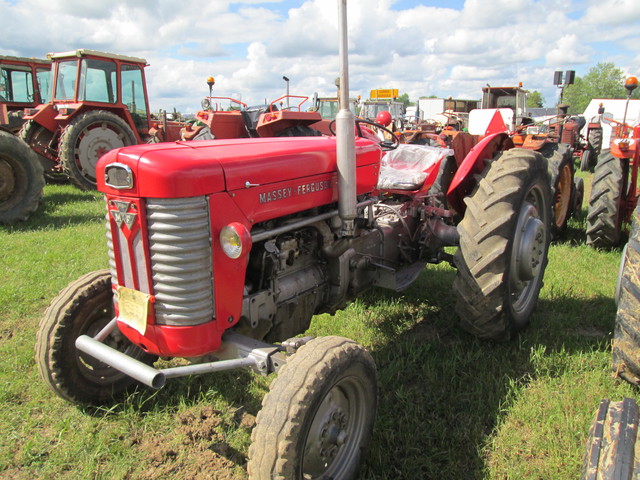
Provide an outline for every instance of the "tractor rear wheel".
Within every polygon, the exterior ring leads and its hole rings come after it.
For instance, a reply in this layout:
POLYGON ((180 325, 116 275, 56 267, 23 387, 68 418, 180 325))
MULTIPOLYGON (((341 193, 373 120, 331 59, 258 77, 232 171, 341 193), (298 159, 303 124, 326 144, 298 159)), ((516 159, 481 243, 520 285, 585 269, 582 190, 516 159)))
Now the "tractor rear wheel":
POLYGON ((622 256, 616 297, 618 306, 617 311, 612 349, 612 368, 616 375, 635 385, 640 385, 640 207, 637 207, 634 212, 630 237, 622 256))
POLYGON ((637 455, 640 451, 636 445, 640 412, 635 399, 627 398, 621 401, 612 402, 607 399, 602 400, 590 430, 582 470, 581 480, 601 480, 605 479, 628 480, 634 480, 640 478, 640 459, 637 455))
POLYGON ((537 303, 547 262, 551 223, 551 193, 546 161, 539 152, 517 148, 498 153, 486 170, 472 194, 466 199, 467 209, 458 229, 460 236, 460 246, 454 257, 458 270, 453 286, 457 296, 456 310, 461 319, 462 326, 477 337, 487 339, 506 340, 515 332, 526 326, 537 303))
POLYGON ((539 151, 547 159, 549 172, 552 197, 552 235, 556 236, 562 233, 566 229, 567 223, 573 211, 573 201, 575 196, 574 169, 571 149, 566 144, 548 143, 539 151))
POLYGON ((339 337, 322 337, 309 342, 298 350, 281 369, 262 402, 263 406, 257 417, 249 453, 248 473, 251 480, 275 480, 314 478, 350 480, 356 476, 364 452, 372 433, 377 406, 377 376, 374 361, 366 350, 353 341, 339 337))
POLYGON ((614 247, 620 242, 623 218, 624 217, 623 204, 627 190, 629 161, 615 157, 608 150, 604 150, 599 159, 595 169, 589 202, 589 210, 587 216, 586 243, 595 247, 606 248, 614 247))
POLYGON ((34 151, 21 140, 9 132, 0 130, 0 223, 10 225, 17 221, 26 220, 38 207, 43 196, 44 180, 43 170, 34 151))
POLYGON ((599 156, 602 150, 603 138, 603 131, 602 127, 588 129, 589 130, 587 138, 589 146, 592 150, 593 155, 591 169, 595 168, 595 162, 599 156))
MULTIPOLYGON (((75 345, 76 339, 82 335, 94 336, 113 319, 114 313, 112 298, 111 275, 109 270, 100 270, 86 274, 70 284, 60 292, 47 309, 40 323, 36 338, 35 355, 40 374, 49 388, 60 397, 73 403, 92 404, 108 401, 134 383, 132 378, 78 350, 75 345)), ((154 356, 147 354, 129 341, 117 328, 103 341, 108 345, 140 361, 150 364, 157 360, 154 356)))
POLYGON ((99 159, 106 152, 121 147, 136 144, 136 137, 127 123, 115 114, 99 110, 85 112, 80 115, 69 124, 63 131, 60 139, 59 156, 62 167, 73 183, 83 190, 96 189, 96 166, 99 159))

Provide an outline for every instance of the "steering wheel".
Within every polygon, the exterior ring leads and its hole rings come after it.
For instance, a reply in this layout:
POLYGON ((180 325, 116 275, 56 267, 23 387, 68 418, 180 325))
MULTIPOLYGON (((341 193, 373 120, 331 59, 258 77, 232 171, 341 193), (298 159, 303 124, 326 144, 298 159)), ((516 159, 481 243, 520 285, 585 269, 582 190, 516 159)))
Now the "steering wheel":
MULTIPOLYGON (((359 124, 367 124, 373 126, 378 129, 382 130, 390 135, 391 140, 385 140, 380 142, 379 144, 384 151, 396 149, 400 144, 400 140, 392 131, 385 127, 375 122, 359 118, 355 118, 355 124, 358 131, 358 136, 363 137, 362 131, 359 124)), ((329 126, 329 130, 332 135, 336 135, 334 128, 336 121, 335 119, 330 122, 329 126)))

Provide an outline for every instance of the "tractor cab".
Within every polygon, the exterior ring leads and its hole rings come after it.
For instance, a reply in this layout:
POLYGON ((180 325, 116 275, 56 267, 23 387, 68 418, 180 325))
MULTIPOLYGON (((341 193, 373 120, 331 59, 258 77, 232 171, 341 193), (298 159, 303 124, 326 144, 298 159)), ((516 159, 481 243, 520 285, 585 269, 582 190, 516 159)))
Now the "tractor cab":
POLYGON ((48 101, 51 87, 50 80, 51 60, 9 56, 0 56, 0 125, 17 134, 23 122, 22 118, 25 108, 32 108, 48 101))

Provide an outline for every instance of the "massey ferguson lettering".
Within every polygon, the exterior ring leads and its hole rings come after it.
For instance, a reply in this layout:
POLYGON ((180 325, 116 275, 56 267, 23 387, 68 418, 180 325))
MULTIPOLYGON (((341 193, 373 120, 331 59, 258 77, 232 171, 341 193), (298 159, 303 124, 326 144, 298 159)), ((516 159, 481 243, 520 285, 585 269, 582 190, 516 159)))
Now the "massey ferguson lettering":
POLYGON ((290 187, 277 189, 259 194, 259 201, 261 204, 286 199, 295 196, 305 195, 318 192, 332 188, 330 179, 324 181, 312 182, 298 185, 297 187, 290 187))

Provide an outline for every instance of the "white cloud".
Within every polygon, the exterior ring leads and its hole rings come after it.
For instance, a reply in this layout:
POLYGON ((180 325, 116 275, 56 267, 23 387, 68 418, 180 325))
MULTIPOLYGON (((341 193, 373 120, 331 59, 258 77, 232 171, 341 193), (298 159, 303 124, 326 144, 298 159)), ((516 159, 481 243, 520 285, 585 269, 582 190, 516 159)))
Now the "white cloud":
MULTIPOLYGON (((147 76, 153 109, 177 107, 183 111, 195 111, 207 93, 206 76, 215 75, 218 94, 240 93, 251 104, 282 95, 285 87, 282 74, 291 78, 291 93, 335 95, 334 79, 338 76, 338 20, 335 0, 218 0, 183 6, 171 0, 121 0, 88 2, 80 0, 19 0, 10 3, 0 0, 2 54, 43 57, 46 52, 88 48, 142 57, 149 61, 147 76), (30 33, 35 15, 48 19, 38 25, 37 34, 30 33)), ((587 7, 574 0, 467 0, 461 9, 428 7, 416 0, 413 8, 398 9, 399 2, 388 0, 348 0, 351 89, 354 94, 366 95, 371 88, 397 88, 415 98, 422 95, 452 96, 462 98, 479 98, 482 85, 514 85, 524 80, 527 88, 541 91, 551 105, 557 94, 552 84, 553 69, 575 69, 580 76, 599 61, 613 61, 627 72, 640 68, 638 53, 630 45, 637 45, 640 4, 637 0, 590 0, 587 7)))

